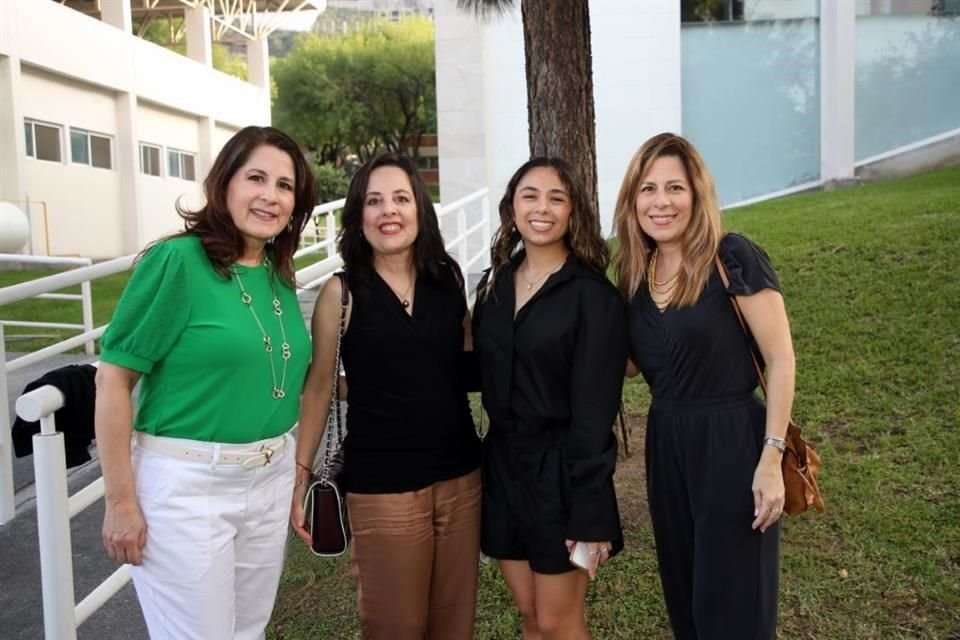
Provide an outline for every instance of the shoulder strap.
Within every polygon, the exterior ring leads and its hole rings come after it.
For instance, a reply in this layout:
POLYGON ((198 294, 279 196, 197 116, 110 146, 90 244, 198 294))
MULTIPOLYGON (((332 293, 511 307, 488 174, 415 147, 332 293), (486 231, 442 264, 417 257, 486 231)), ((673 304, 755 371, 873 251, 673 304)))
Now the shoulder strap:
POLYGON ((334 273, 341 283, 341 301, 339 313, 339 327, 332 378, 332 384, 330 402, 325 433, 325 447, 324 458, 320 473, 321 480, 328 481, 332 463, 342 444, 345 436, 343 426, 343 419, 339 397, 339 377, 342 364, 341 348, 343 336, 345 332, 346 313, 349 302, 349 289, 346 275, 343 271, 334 273))
MULTIPOLYGON (((752 338, 743 316, 735 295, 727 293, 729 299, 737 317, 741 327, 747 339, 747 343, 756 372, 757 372, 761 388, 766 397, 767 392, 767 388, 765 376, 762 368, 752 347, 752 338)), ((728 275, 718 254, 715 258, 715 264, 718 271, 726 292, 730 285, 728 275)))

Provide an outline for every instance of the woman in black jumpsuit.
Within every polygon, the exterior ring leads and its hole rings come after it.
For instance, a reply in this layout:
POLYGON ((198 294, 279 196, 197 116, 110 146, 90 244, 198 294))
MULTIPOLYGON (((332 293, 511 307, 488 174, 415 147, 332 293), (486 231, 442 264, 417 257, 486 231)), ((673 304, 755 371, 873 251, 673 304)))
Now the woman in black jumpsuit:
POLYGON ((629 299, 629 355, 650 386, 652 401, 648 416, 646 450, 647 487, 662 584, 672 627, 677 639, 774 639, 777 612, 779 519, 784 492, 780 460, 793 395, 794 361, 788 323, 776 276, 765 253, 748 239, 736 234, 723 235, 712 180, 696 150, 678 135, 662 134, 646 142, 633 158, 619 195, 615 222, 622 247, 616 261, 621 292, 629 299), (768 406, 754 393, 758 381, 748 348, 757 348, 768 366, 768 406), (736 296, 755 341, 750 345, 731 306, 730 296, 736 296), (718 254, 730 279, 726 290, 714 263, 718 254))
POLYGON ((483 446, 483 505, 481 549, 498 562, 523 619, 523 638, 589 638, 583 617, 588 572, 575 569, 569 558, 575 541, 587 546, 591 577, 599 564, 621 550, 623 545, 613 481, 617 447, 612 428, 620 401, 626 357, 626 307, 604 273, 609 257, 595 216, 569 166, 561 160, 540 158, 529 161, 515 173, 500 204, 501 225, 492 247, 492 269, 480 283, 473 324, 474 343, 481 370, 483 403, 490 418, 490 429, 483 446))

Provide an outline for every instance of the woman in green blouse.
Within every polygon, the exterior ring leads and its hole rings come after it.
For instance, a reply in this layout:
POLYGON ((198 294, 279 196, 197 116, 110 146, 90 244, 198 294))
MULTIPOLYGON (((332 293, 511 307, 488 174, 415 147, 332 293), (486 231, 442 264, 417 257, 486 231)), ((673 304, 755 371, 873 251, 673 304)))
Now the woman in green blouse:
POLYGON ((97 382, 96 431, 107 505, 101 538, 110 557, 129 565, 151 637, 261 639, 272 609, 282 567, 287 518, 294 480, 294 451, 289 431, 297 421, 300 395, 310 356, 310 343, 295 294, 292 257, 316 200, 316 183, 295 141, 271 127, 246 127, 223 147, 203 185, 207 203, 195 212, 177 208, 185 223, 185 231, 155 243, 142 254, 104 335, 97 382), (130 393, 140 380, 139 406, 135 417, 130 393))

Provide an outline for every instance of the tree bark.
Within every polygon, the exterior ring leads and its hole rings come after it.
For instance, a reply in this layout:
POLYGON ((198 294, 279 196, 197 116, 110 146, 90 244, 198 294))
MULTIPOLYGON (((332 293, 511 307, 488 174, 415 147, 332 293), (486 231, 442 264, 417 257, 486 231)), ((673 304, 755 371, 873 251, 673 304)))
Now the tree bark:
POLYGON ((524 34, 528 104, 529 144, 531 155, 559 156, 570 163, 579 174, 588 197, 592 199, 593 209, 597 212, 597 180, 592 65, 588 0, 522 0, 521 5, 524 34))

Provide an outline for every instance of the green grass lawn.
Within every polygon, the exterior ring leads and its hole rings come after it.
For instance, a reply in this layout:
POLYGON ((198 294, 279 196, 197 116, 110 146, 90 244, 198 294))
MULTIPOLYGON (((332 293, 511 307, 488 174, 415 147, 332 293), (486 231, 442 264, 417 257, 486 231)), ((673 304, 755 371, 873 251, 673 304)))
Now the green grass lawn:
MULTIPOLYGON (((824 459, 822 486, 829 510, 784 521, 779 637, 819 639, 960 638, 960 363, 960 278, 955 264, 960 253, 960 171, 959 167, 898 181, 833 192, 801 195, 736 210, 727 216, 727 228, 747 234, 767 249, 780 275, 792 324, 798 367, 795 416, 824 459)), ((627 550, 603 569, 589 592, 590 625, 597 639, 670 638, 657 573, 643 490, 642 419, 648 396, 641 380, 628 381, 624 395, 632 418, 634 457, 620 464, 617 477, 627 550)), ((314 559, 297 540, 291 546, 268 639, 359 638, 353 582, 347 560, 314 559)), ((476 639, 519 638, 519 624, 508 594, 493 565, 482 569, 476 639)), ((94 285, 97 323, 104 322, 124 279, 119 277, 94 285)), ((0 271, 0 287, 16 275, 0 271)), ((10 318, 10 306, 0 308, 0 318, 10 318)), ((64 305, 43 301, 23 304, 64 305)))

